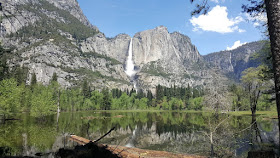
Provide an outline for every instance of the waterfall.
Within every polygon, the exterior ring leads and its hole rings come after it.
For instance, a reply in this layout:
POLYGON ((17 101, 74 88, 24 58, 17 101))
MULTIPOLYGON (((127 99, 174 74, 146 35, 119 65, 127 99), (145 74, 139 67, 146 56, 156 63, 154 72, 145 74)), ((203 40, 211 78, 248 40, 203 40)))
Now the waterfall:
POLYGON ((133 53, 132 49, 133 45, 133 41, 132 38, 131 38, 129 46, 128 56, 127 58, 125 72, 130 78, 133 83, 134 87, 136 90, 137 92, 137 88, 136 86, 137 84, 135 78, 136 71, 135 70, 135 66, 133 60, 133 53))
POLYGON ((135 147, 134 143, 135 144, 136 135, 137 125, 133 131, 132 135, 129 140, 127 144, 126 143, 125 147, 135 147))

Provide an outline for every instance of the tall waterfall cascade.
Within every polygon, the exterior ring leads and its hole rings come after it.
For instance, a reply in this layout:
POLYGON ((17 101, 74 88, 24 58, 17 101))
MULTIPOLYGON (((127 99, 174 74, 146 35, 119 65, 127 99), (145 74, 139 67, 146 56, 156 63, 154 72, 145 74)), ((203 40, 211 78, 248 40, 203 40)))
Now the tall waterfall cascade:
POLYGON ((133 53, 132 49, 133 45, 133 41, 132 38, 131 38, 129 46, 128 56, 127 58, 125 72, 130 78, 133 83, 134 87, 136 90, 137 92, 137 87, 136 87, 137 85, 135 77, 136 72, 135 70, 135 66, 133 60, 133 53))

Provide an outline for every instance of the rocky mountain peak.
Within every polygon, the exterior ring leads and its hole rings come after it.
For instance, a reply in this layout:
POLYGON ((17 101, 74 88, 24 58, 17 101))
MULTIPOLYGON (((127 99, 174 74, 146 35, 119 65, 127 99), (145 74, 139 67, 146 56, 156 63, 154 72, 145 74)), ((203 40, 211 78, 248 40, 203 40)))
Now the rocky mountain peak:
POLYGON ((78 0, 46 0, 55 6, 56 7, 67 11, 72 15, 78 19, 84 24, 88 26, 92 27, 97 30, 99 29, 91 24, 83 13, 77 1, 78 0))
POLYGON ((167 31, 168 33, 168 28, 162 25, 158 26, 155 28, 155 30, 160 31, 167 31))
POLYGON ((177 32, 171 33, 168 32, 167 28, 163 26, 159 26, 154 29, 144 31, 136 34, 133 39, 133 48, 134 60, 136 64, 140 66, 148 63, 153 61, 162 60, 167 61, 171 59, 174 59, 181 63, 185 60, 190 60, 197 61, 200 56, 195 46, 192 45, 190 39, 186 36, 177 32))

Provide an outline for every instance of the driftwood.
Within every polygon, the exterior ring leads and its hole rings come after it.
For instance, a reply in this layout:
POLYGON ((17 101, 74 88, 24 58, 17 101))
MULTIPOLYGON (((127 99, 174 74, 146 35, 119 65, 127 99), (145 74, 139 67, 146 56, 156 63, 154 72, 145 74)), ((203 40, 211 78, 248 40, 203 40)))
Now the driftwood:
MULTIPOLYGON (((205 158, 202 156, 191 155, 181 154, 177 154, 164 151, 159 151, 142 149, 125 147, 124 146, 108 145, 98 144, 97 146, 104 149, 105 148, 113 154, 123 158, 205 158)), ((93 144, 97 144, 85 138, 74 135, 71 135, 69 139, 74 141, 82 145, 93 144)), ((101 139, 107 135, 112 131, 110 129, 110 131, 100 138, 101 139)))

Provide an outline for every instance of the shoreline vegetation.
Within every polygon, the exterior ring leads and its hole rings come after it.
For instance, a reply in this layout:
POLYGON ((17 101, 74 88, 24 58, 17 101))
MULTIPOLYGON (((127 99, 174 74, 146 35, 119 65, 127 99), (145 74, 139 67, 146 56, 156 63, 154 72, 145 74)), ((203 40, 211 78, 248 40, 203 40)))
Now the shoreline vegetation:
POLYGON ((190 87, 186 88, 176 87, 176 86, 169 88, 158 85, 156 89, 156 96, 149 91, 146 92, 140 91, 136 94, 135 90, 126 90, 112 89, 92 90, 87 81, 83 82, 82 86, 70 89, 65 89, 60 86, 57 81, 57 76, 55 73, 52 80, 49 85, 43 85, 37 82, 35 74, 32 74, 31 83, 32 84, 28 85, 16 78, 3 79, 0 83, 0 115, 4 119, 10 119, 15 113, 30 112, 30 115, 35 117, 42 118, 46 116, 54 114, 61 111, 74 111, 101 110, 135 110, 139 109, 144 110, 157 110, 161 109, 166 110, 183 110, 187 109, 200 110, 202 109, 203 96, 203 92, 201 89, 191 88, 190 87))
MULTIPOLYGON (((235 115, 253 115, 250 111, 249 99, 245 97, 241 98, 238 93, 236 86, 229 87, 229 89, 233 89, 232 103, 232 107, 225 110, 220 109, 214 110, 208 107, 207 107, 205 99, 207 95, 202 88, 192 88, 189 86, 185 88, 173 86, 169 88, 158 85, 156 88, 156 93, 152 94, 150 90, 146 93, 140 90, 137 94, 134 89, 130 90, 126 90, 112 89, 92 90, 87 81, 84 81, 81 88, 63 89, 58 83, 56 74, 53 75, 53 78, 49 85, 44 85, 37 83, 35 74, 32 74, 31 85, 27 85, 19 80, 12 78, 0 81, 0 118, 5 120, 10 119, 14 119, 13 115, 17 113, 27 112, 32 116, 40 118, 60 112, 70 112, 94 110, 108 111, 108 110, 133 112, 134 111, 170 111, 182 112, 186 111, 193 112, 204 112, 227 113, 235 115)), ((263 114, 276 115, 275 107, 273 107, 274 103, 269 101, 270 97, 262 97, 256 106, 256 115, 263 114), (275 114, 271 114, 274 110, 275 114), (272 111, 270 112, 263 112, 265 111, 272 111)), ((266 96, 269 94, 264 94, 262 95, 266 96)))
MULTIPOLYGON (((248 110, 249 111, 226 111, 228 112, 221 111, 215 112, 211 110, 167 110, 159 109, 161 110, 155 109, 135 109, 133 110, 91 110, 71 111, 62 111, 58 112, 61 114, 74 113, 78 114, 79 113, 87 113, 91 114, 106 113, 139 113, 143 112, 154 113, 180 113, 187 113, 185 114, 192 113, 200 113, 212 115, 213 114, 222 114, 230 116, 252 116, 252 112, 248 110)), ((257 111, 255 115, 264 119, 278 119, 277 115, 277 111, 257 111)), ((14 113, 15 118, 7 118, 6 121, 13 121, 22 120, 16 116, 23 115, 30 115, 30 112, 16 112, 18 113, 14 113)), ((117 115, 112 117, 118 118, 122 118, 122 115, 117 115)), ((93 120, 94 119, 100 119, 97 117, 92 117, 93 120)), ((86 119, 88 117, 82 117, 80 118, 82 119, 86 119)), ((54 113, 50 115, 57 115, 57 113, 54 113)), ((87 116, 90 117, 92 116, 87 116)))

